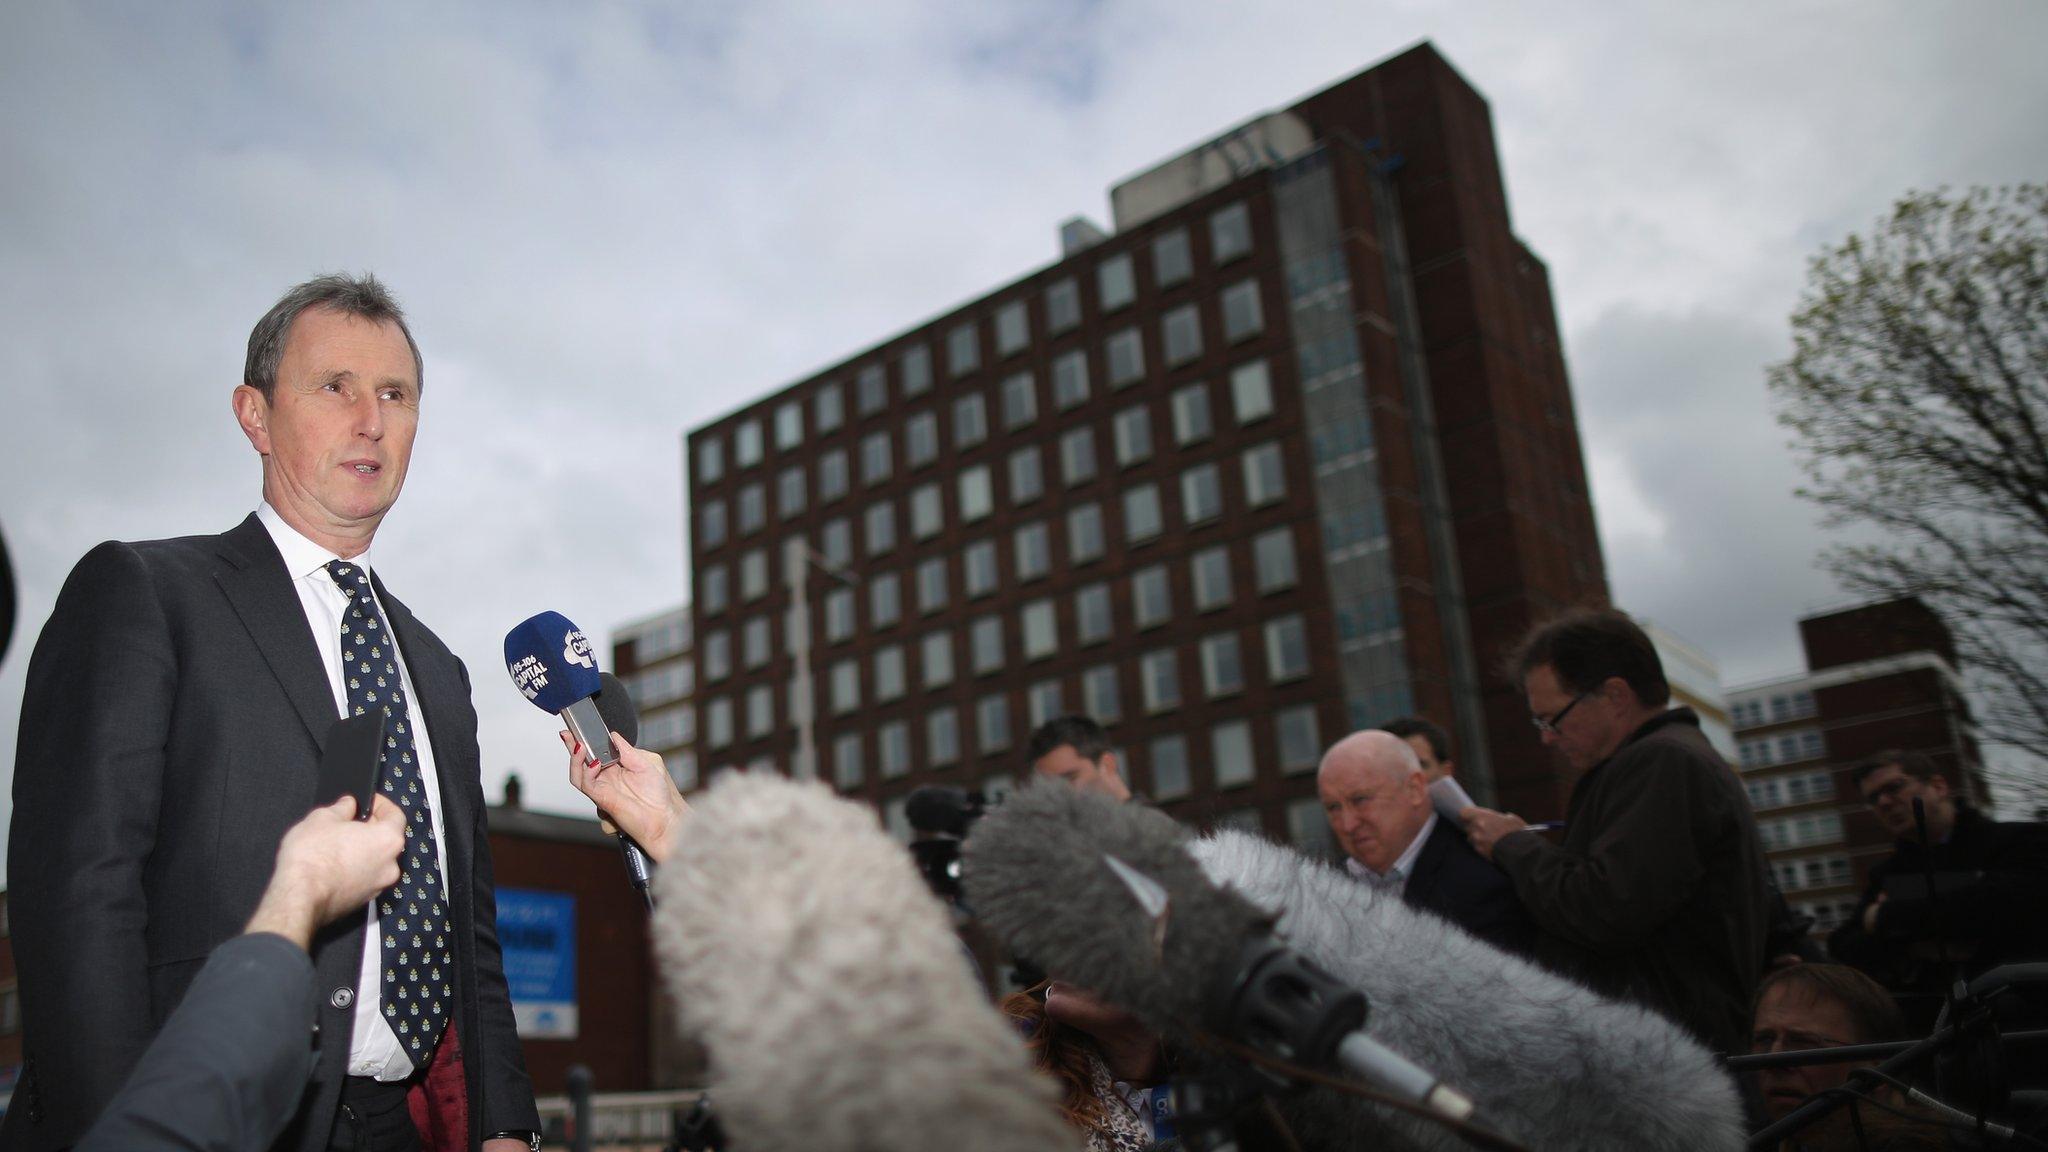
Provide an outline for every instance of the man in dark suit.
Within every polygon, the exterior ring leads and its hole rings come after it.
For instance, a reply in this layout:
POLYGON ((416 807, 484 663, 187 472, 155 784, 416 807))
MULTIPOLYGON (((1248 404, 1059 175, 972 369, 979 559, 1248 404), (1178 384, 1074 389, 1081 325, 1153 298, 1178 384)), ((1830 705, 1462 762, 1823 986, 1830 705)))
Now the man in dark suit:
POLYGON ((400 882, 315 938, 311 952, 319 998, 315 1074, 278 1149, 518 1149, 539 1129, 501 970, 474 714, 463 664, 381 584, 369 549, 402 486, 418 421, 422 371, 418 351, 396 305, 375 279, 333 276, 295 287, 256 325, 232 408, 262 463, 262 505, 223 536, 99 545, 75 567, 35 648, 24 693, 9 863, 24 1029, 24 1073, 0 1133, 0 1146, 32 1152, 72 1145, 107 1104, 216 945, 238 933, 258 904, 282 835, 313 806, 321 738, 337 717, 382 708, 391 716, 379 786, 407 818, 400 882))
POLYGON ((1396 892, 1408 905, 1437 914, 1504 950, 1527 956, 1534 947, 1534 929, 1505 874, 1475 853, 1456 826, 1438 817, 1430 803, 1424 771, 1414 750, 1400 737, 1384 730, 1353 733, 1329 749, 1319 767, 1318 788, 1333 834, 1346 856, 1346 870, 1377 889, 1396 892))

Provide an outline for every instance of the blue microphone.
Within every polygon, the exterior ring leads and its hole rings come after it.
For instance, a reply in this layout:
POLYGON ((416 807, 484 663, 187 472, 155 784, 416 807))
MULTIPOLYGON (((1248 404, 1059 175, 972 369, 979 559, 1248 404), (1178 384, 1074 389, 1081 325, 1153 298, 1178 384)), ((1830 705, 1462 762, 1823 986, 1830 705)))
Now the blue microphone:
MULTIPOLYGON (((556 715, 599 766, 608 767, 620 762, 599 699, 608 678, 598 670, 595 653, 586 635, 572 622, 557 612, 537 613, 508 632, 504 647, 507 670, 516 688, 538 708, 556 715)), ((631 882, 646 896, 650 875, 644 852, 624 831, 617 833, 631 882)))

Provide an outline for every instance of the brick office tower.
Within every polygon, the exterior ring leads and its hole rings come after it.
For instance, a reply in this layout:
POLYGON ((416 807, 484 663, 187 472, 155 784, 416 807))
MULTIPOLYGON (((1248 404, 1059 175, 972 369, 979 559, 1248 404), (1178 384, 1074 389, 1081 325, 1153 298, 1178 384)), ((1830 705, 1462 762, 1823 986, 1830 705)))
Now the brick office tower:
POLYGON ((1426 44, 1188 151, 1112 189, 1113 235, 1078 219, 1064 226, 1065 257, 689 434, 693 599, 699 644, 700 760, 707 767, 771 763, 878 802, 899 827, 901 798, 918 783, 1004 786, 1021 768, 1021 739, 1045 715, 1079 709, 1109 722, 1136 787, 1187 819, 1242 821, 1302 839, 1321 827, 1312 774, 1322 747, 1345 732, 1418 709, 1449 722, 1470 790, 1535 817, 1562 808, 1562 784, 1496 661, 1532 621, 1563 605, 1606 600, 1606 586, 1546 271, 1511 231, 1486 101, 1426 44))
POLYGON ((1867 810, 1849 774, 1881 750, 1900 749, 1927 753, 1973 805, 1986 806, 1987 794, 1967 706, 1955 668, 1953 639, 1938 618, 1918 600, 1906 599, 1865 605, 1804 618, 1798 623, 1810 672, 1730 690, 1730 711, 1739 744, 1739 762, 1773 871, 1792 906, 1814 917, 1822 935, 1853 911, 1871 865, 1891 853, 1892 840, 1867 810))

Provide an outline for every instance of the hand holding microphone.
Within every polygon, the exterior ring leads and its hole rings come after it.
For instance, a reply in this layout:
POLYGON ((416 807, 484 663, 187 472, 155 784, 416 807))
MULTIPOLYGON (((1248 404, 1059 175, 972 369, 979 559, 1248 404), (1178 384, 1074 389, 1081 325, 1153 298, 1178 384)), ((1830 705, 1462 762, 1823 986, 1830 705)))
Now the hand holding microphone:
POLYGON ((558 733, 570 754, 569 777, 572 786, 596 803, 605 832, 626 835, 641 846, 650 860, 663 864, 672 852, 675 834, 692 811, 675 785, 659 755, 633 746, 625 736, 615 730, 609 735, 617 760, 606 765, 586 749, 569 730, 558 733))

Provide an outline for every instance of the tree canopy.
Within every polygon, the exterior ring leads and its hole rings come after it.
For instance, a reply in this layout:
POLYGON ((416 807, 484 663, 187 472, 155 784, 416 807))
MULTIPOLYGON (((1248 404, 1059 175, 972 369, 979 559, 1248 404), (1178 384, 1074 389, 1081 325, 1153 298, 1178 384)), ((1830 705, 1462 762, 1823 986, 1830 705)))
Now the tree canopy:
POLYGON ((1848 591, 1873 597, 1918 596, 1948 622, 1979 701, 1979 722, 1986 736, 2048 757, 2048 185, 1907 194, 1873 229, 1822 251, 1811 263, 1806 291, 1791 321, 1795 352, 1770 372, 1769 386, 1808 480, 1799 492, 1862 542, 1828 548, 1821 561, 1848 591))

